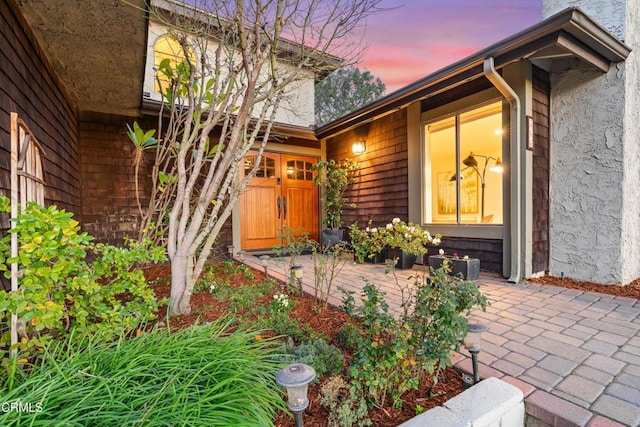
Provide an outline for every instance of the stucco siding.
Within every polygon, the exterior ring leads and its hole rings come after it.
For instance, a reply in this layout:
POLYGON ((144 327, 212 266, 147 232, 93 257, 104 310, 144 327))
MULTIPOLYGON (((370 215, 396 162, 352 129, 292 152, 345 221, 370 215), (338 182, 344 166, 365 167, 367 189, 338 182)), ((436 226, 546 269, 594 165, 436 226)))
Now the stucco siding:
POLYGON ((623 146, 622 141, 624 100, 618 94, 624 90, 624 83, 614 70, 603 77, 596 72, 574 71, 551 76, 551 133, 552 137, 550 182, 551 228, 551 272, 555 275, 563 274, 581 280, 592 280, 604 283, 619 283, 621 279, 620 272, 620 258, 622 227, 622 208, 623 146))
MULTIPOLYGON (((275 122, 305 127, 315 124, 314 109, 314 75, 312 71, 299 70, 287 64, 280 63, 279 66, 284 74, 292 72, 298 74, 298 78, 288 86, 286 96, 284 96, 276 113, 275 122)), ((152 20, 149 24, 147 52, 143 88, 145 97, 155 101, 161 101, 162 97, 155 89, 156 74, 154 68, 154 46, 159 39, 170 34, 169 28, 152 20)), ((212 41, 207 46, 207 57, 213 62, 218 44, 212 41)), ((263 104, 256 104, 253 114, 257 116, 263 104)), ((267 73, 266 65, 261 74, 266 79, 267 73)))
POLYGON ((633 48, 625 64, 626 69, 625 90, 627 100, 624 121, 625 132, 624 136, 625 158, 623 189, 625 196, 623 204, 623 241, 621 257, 622 261, 622 281, 626 283, 640 277, 640 120, 640 1, 634 0, 635 7, 628 7, 626 25, 626 43, 633 48))
MULTIPOLYGON (((626 4, 627 0, 542 0, 542 18, 545 19, 569 7, 577 7, 585 13, 596 20, 599 24, 605 27, 612 35, 625 42, 625 18, 626 4)), ((635 4, 637 9, 637 0, 629 0, 631 4, 635 4)))
POLYGON ((544 0, 542 16, 546 17, 568 6, 577 6, 632 48, 631 54, 624 63, 614 64, 605 76, 595 71, 574 71, 551 75, 551 213, 551 272, 556 275, 563 273, 569 277, 606 283, 629 283, 640 275, 640 191, 638 187, 640 176, 637 165, 640 161, 640 128, 637 122, 640 115, 640 90, 638 78, 640 59, 636 51, 640 48, 639 19, 636 1, 610 0, 605 1, 593 0, 572 1, 544 0))

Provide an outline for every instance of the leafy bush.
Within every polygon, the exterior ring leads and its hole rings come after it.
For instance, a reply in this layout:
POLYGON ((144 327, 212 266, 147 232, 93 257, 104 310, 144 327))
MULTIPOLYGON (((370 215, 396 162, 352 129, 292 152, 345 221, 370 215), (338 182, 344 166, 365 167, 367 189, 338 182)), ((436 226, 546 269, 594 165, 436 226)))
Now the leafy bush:
POLYGON ((335 376, 327 381, 321 389, 321 404, 330 409, 328 424, 329 427, 347 427, 355 425, 360 426, 369 426, 372 424, 371 420, 367 419, 368 411, 366 400, 362 397, 362 389, 359 383, 348 384, 342 376, 335 376))
POLYGON ((336 340, 341 346, 347 350, 351 350, 356 348, 361 337, 363 332, 355 325, 352 323, 345 323, 337 330, 336 335, 336 340))
POLYGON ((105 343, 87 336, 74 340, 67 349, 63 344, 51 348, 45 353, 43 363, 35 367, 31 375, 16 377, 16 385, 5 389, 0 400, 2 404, 19 401, 39 404, 41 410, 32 413, 0 412, 0 426, 50 425, 79 426, 243 426, 272 425, 277 409, 285 409, 281 389, 274 382, 275 375, 283 365, 274 360, 280 345, 271 340, 258 339, 256 333, 237 330, 229 333, 229 323, 216 322, 175 331, 155 330, 134 338, 121 337, 113 343, 105 343))
MULTIPOLYGON (((43 344, 52 336, 64 334, 71 328, 76 328, 84 334, 97 334, 106 339, 132 329, 146 319, 153 317, 159 305, 152 289, 148 287, 141 270, 133 268, 137 263, 165 260, 164 249, 150 247, 150 241, 141 242, 127 241, 124 248, 92 243, 93 238, 86 233, 81 233, 79 223, 72 219, 72 214, 53 206, 45 208, 36 204, 29 204, 25 211, 19 215, 11 232, 17 234, 20 247, 17 258, 10 257, 10 236, 5 236, 0 243, 0 269, 9 277, 10 263, 17 263, 20 274, 20 292, 0 291, 0 322, 8 322, 13 312, 18 318, 20 340, 17 347, 24 358, 42 351, 43 344), (88 256, 95 258, 91 262, 87 260, 88 256)), ((10 341, 10 331, 5 327, 0 342, 0 350, 6 354, 10 341)), ((0 202, 4 209, 9 204, 5 197, 0 202)))
POLYGON ((297 346, 293 345, 292 339, 285 348, 286 353, 291 355, 291 363, 303 363, 314 367, 318 378, 324 374, 331 375, 335 375, 341 372, 345 362, 344 358, 340 350, 336 347, 328 343, 322 339, 315 340, 303 343, 297 346))
POLYGON ((450 349, 458 349, 468 330, 467 316, 472 307, 486 308, 486 299, 473 283, 448 275, 448 265, 440 269, 431 271, 431 275, 418 275, 413 277, 413 285, 404 287, 397 283, 401 291, 403 312, 398 316, 391 315, 383 292, 370 283, 366 283, 362 291, 361 306, 356 307, 353 292, 345 292, 343 303, 345 311, 359 319, 363 326, 363 334, 353 337, 357 340, 353 363, 350 369, 352 382, 362 382, 365 395, 369 403, 375 406, 384 406, 389 396, 395 408, 401 405, 401 395, 409 389, 416 388, 425 375, 433 375, 435 384, 440 370, 451 365, 450 349))
POLYGON ((323 338, 321 335, 314 331, 312 327, 308 324, 302 325, 299 320, 290 318, 288 313, 282 312, 276 312, 265 318, 263 318, 256 322, 256 327, 260 328, 269 329, 279 335, 291 337, 297 343, 309 341, 314 339, 323 338))

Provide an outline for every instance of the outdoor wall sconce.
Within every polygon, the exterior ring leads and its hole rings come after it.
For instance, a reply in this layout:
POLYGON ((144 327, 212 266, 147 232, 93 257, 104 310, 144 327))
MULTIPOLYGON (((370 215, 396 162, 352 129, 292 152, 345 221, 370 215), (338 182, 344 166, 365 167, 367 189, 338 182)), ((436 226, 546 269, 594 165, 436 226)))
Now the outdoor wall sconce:
POLYGON ((481 349, 482 333, 488 330, 488 326, 479 322, 469 323, 469 329, 464 340, 464 345, 471 355, 472 363, 473 379, 463 376, 463 380, 467 386, 475 384, 480 381, 480 376, 478 366, 478 355, 481 349))
POLYGON ((296 281, 299 288, 300 294, 301 295, 303 295, 302 281, 303 277, 304 270, 302 265, 297 264, 293 266, 292 265, 291 270, 292 276, 296 281))
POLYGON ((365 142, 363 141, 355 141, 352 145, 352 152, 354 155, 358 155, 363 154, 366 150, 365 142))
POLYGON ((287 406, 295 415, 295 422, 296 427, 303 427, 302 412, 309 406, 309 401, 307 396, 308 392, 308 384, 315 378, 316 374, 315 370, 306 364, 296 363, 288 366, 280 370, 276 376, 276 383, 281 386, 286 387, 287 391, 287 406))
POLYGON ((268 255, 263 255, 259 257, 260 262, 264 269, 265 278, 266 277, 268 277, 268 263, 270 259, 270 256, 268 255))

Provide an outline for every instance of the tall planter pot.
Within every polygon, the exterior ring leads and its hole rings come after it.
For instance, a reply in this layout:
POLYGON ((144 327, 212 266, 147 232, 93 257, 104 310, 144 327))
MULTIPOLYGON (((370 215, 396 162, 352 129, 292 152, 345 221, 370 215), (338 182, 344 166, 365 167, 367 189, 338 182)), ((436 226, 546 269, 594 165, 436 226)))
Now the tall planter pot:
POLYGON ((414 254, 405 253, 399 249, 393 248, 389 248, 387 252, 387 259, 397 259, 397 263, 396 263, 395 267, 399 269, 409 269, 413 268, 417 258, 418 257, 414 254))
POLYGON ((332 248, 337 244, 343 241, 344 237, 344 229, 334 230, 330 229, 323 230, 321 235, 323 247, 332 248))

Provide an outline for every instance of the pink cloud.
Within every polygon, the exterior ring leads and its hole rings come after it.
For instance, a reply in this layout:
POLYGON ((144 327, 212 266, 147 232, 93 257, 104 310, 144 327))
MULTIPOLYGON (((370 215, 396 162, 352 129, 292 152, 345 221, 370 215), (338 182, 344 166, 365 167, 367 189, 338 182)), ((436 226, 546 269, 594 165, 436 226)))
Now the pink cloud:
POLYGON ((358 66, 369 70, 384 81, 389 93, 517 32, 539 21, 541 14, 540 0, 519 0, 515 2, 502 0, 451 0, 445 3, 440 0, 423 0, 398 7, 394 0, 384 0, 381 5, 390 9, 371 16, 368 21, 364 35, 365 42, 369 43, 368 51, 358 66))

